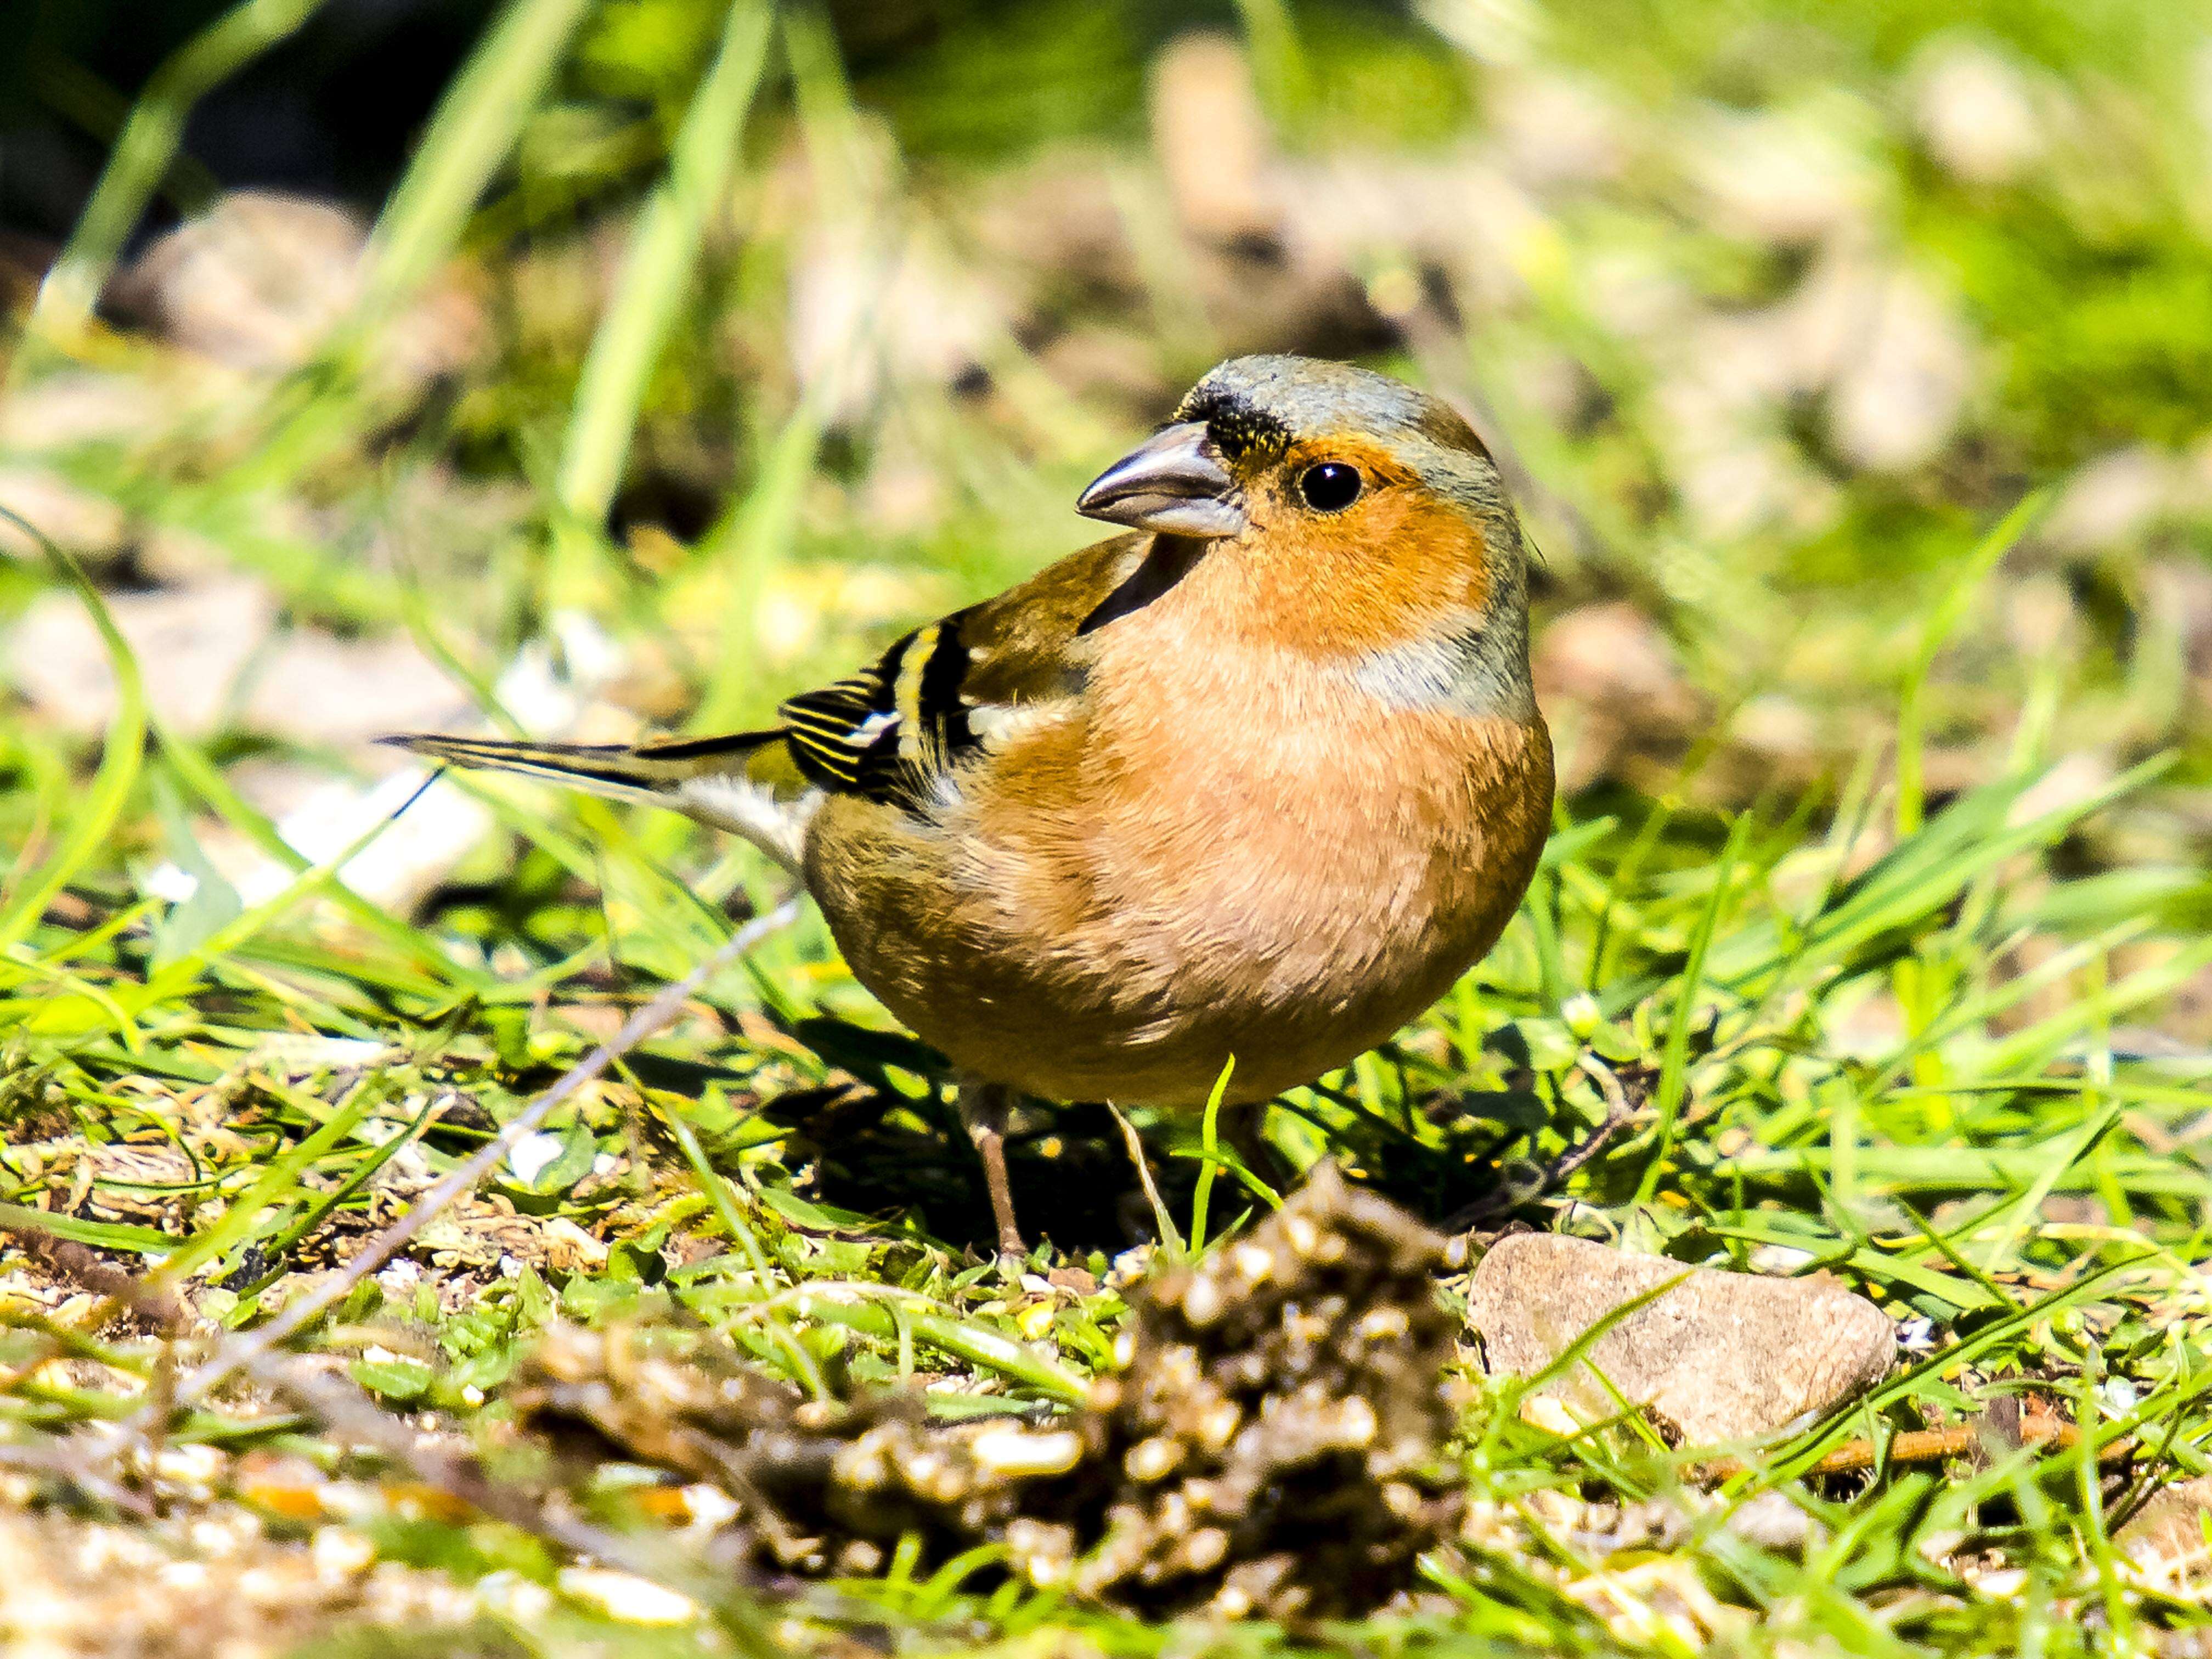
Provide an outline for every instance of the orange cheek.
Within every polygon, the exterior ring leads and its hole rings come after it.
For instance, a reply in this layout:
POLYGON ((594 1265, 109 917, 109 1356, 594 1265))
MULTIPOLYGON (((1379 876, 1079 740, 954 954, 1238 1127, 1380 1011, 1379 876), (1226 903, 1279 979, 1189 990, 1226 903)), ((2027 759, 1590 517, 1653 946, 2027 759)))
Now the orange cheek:
POLYGON ((1489 589, 1487 549, 1480 529, 1452 507, 1420 495, 1411 484, 1391 484, 1340 515, 1323 519, 1284 512, 1254 545, 1255 618, 1277 643, 1315 650, 1363 651, 1401 642, 1485 605, 1489 589))

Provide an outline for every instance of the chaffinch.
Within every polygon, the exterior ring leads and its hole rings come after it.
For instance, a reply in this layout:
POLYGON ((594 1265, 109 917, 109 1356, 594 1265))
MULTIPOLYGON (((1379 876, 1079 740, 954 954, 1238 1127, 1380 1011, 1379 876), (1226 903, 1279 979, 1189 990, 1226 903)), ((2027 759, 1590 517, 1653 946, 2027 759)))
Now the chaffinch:
POLYGON ((1227 1105, 1253 1107, 1350 1061, 1432 1004, 1497 940, 1535 870, 1551 813, 1553 756, 1528 676, 1525 550, 1497 469, 1470 426, 1445 404, 1387 377, 1334 362, 1253 356, 1209 372, 1164 426, 1082 492, 1080 513, 1127 527, 997 596, 917 629, 856 675, 785 702, 774 726, 732 735, 594 747, 413 735, 389 740, 441 761, 533 774, 614 798, 656 803, 747 838, 802 876, 857 980, 963 1071, 962 1112, 981 1156, 1002 1249, 1021 1251, 1001 1143, 1009 1096, 1200 1107, 1234 1055, 1227 1105))

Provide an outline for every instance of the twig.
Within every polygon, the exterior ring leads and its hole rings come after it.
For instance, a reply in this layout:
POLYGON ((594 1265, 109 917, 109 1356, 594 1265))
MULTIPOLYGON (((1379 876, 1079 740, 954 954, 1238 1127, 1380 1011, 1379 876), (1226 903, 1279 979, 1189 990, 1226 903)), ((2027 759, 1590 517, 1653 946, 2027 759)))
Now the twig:
MULTIPOLYGON (((1989 1443, 1990 1434, 1986 1418, 1941 1429, 1899 1432, 1882 1445, 1864 1438, 1847 1441, 1820 1458, 1806 1474, 1815 1475, 1855 1472, 1884 1465, 1934 1463, 1972 1455, 1989 1443)), ((2069 1449, 2079 1443, 2082 1435, 2074 1424, 2046 1419, 2021 1424, 2014 1449, 2029 1446, 2069 1449)), ((1753 1466, 1731 1456, 1700 1462, 1692 1473, 1702 1482, 1719 1482, 1746 1473, 1753 1466)), ((2124 1463, 2134 1460, 2138 1449, 2133 1438, 2121 1438, 2097 1449, 2099 1464, 2124 1463)))
POLYGON ((263 1386, 290 1396, 327 1428, 400 1466, 425 1485, 488 1516, 537 1535, 574 1554, 598 1560, 667 1587, 709 1608, 748 1654, 766 1659, 780 1652, 755 1608, 734 1597, 726 1579, 718 1580, 699 1563, 556 1511, 517 1486, 491 1480, 474 1462, 427 1444, 404 1419, 384 1411, 349 1382, 313 1368, 302 1357, 263 1352, 240 1358, 238 1367, 263 1386))
POLYGON ((684 1001, 711 975, 795 921, 800 897, 794 891, 771 912, 751 921, 680 981, 672 982, 633 1014, 617 1033, 543 1093, 472 1156, 424 1194, 408 1212, 375 1237, 340 1271, 269 1322, 226 1341, 214 1355, 176 1383, 171 1409, 191 1406, 240 1370, 249 1370, 308 1326, 405 1248, 429 1222, 475 1187, 556 1108, 678 1013, 684 1001))
POLYGON ((1120 1129, 1142 1189, 1152 1208, 1161 1235, 1160 1243, 1177 1256, 1184 1254, 1185 1243, 1175 1224, 1155 1182, 1140 1137, 1133 1126, 1114 1103, 1107 1102, 1104 1106, 1120 1129))
POLYGON ((1583 1054, 1577 1065, 1598 1085, 1607 1103, 1606 1117, 1587 1137, 1547 1164, 1540 1166, 1534 1186, 1519 1188, 1503 1182, 1499 1188, 1458 1211, 1444 1223, 1446 1231, 1463 1231, 1498 1213, 1514 1208, 1557 1188, 1595 1158, 1632 1120, 1640 1102, 1632 1105, 1621 1082, 1613 1068, 1593 1054, 1583 1054))
MULTIPOLYGON (((151 1492, 170 1418, 167 1392, 174 1376, 174 1341, 185 1320, 183 1308, 166 1289, 138 1282, 80 1243, 61 1239, 21 1223, 0 1224, 0 1230, 13 1234, 24 1253, 61 1279, 90 1291, 100 1298, 78 1323, 94 1333, 125 1311, 134 1313, 153 1324, 164 1338, 156 1358, 149 1395, 155 1407, 137 1414, 137 1434, 126 1436, 108 1455, 117 1456, 130 1443, 142 1444, 149 1494, 94 1474, 88 1461, 73 1456, 70 1442, 58 1443, 42 1467, 76 1483, 88 1492, 140 1518, 151 1518, 157 1510, 151 1492)), ((62 1345, 49 1334, 28 1363, 0 1378, 0 1392, 9 1392, 62 1351, 62 1345)), ((97 1449, 87 1447, 86 1459, 101 1455, 97 1449)))
POLYGON ((0 1468, 51 1476, 66 1482, 90 1498, 137 1520, 152 1520, 156 1514, 155 1506, 148 1496, 94 1471, 91 1462, 95 1457, 112 1461, 121 1448, 113 1443, 93 1443, 79 1435, 52 1439, 44 1443, 0 1443, 0 1468))

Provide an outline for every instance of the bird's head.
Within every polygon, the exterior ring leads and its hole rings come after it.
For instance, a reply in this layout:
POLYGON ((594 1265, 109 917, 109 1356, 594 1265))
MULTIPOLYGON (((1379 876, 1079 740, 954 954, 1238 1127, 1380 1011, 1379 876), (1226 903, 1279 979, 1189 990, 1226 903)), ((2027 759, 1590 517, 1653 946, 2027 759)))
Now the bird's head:
POLYGON ((1344 363, 1280 355, 1231 359, 1194 386, 1168 424, 1094 481, 1077 502, 1085 515, 1168 536, 1206 541, 1206 565, 1231 565, 1247 579, 1254 618, 1289 643, 1389 660, 1445 652, 1452 641, 1484 660, 1480 677, 1516 705, 1526 699, 1526 568, 1521 532, 1492 459, 1468 422, 1445 402, 1387 376, 1344 363))

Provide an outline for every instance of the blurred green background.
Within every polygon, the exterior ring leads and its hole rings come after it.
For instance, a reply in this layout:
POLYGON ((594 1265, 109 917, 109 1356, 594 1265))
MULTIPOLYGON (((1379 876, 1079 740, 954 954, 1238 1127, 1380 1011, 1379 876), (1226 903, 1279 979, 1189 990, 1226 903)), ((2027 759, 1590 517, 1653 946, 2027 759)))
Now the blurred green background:
MULTIPOLYGON (((529 0, 513 7, 265 0, 257 6, 46 4, 12 45, 0 107, 0 245, 17 316, 47 297, 14 354, 1 434, 15 505, 143 593, 248 572, 268 629, 317 645, 398 632, 413 605, 484 683, 568 610, 608 634, 627 706, 649 721, 752 709, 921 607, 974 595, 1079 541, 1073 488, 1217 357, 1260 349, 1362 356, 1457 396, 1508 455, 1547 569, 1545 675, 1578 789, 1680 787, 1718 801, 1818 782, 1883 737, 1936 606, 1978 532, 2034 485, 2056 488, 2054 507, 1972 596, 1927 702, 1928 787, 1944 793, 1983 775, 2026 706, 2087 767, 2182 742, 2200 778, 2212 607, 2202 551, 2212 487, 2207 10, 2196 3, 1905 5, 1433 0, 1428 5, 866 3, 728 15, 696 0, 529 0), (133 99, 150 87, 181 120, 118 151, 93 222, 80 218, 133 99)), ((358 757, 377 688, 332 696, 361 719, 255 722, 210 707, 202 726, 358 757)), ((27 664, 37 632, 9 653, 19 712, 82 724, 65 660, 27 664)), ((237 657, 177 672, 253 704, 237 657)), ((0 600, 19 619, 44 578, 18 568, 0 600)))
MULTIPOLYGON (((1749 1271, 1831 1269, 1880 1301, 1925 1364, 1881 1397, 1891 1428, 1960 1423, 2006 1389, 2141 1388, 2106 1418, 2203 1476, 2205 1060, 2212 1030, 2212 8, 2197 0, 1425 0, 1127 1, 248 0, 239 5, 16 0, 0 42, 0 504, 70 555, 86 585, 0 516, 0 1198, 59 1212, 116 1259, 184 1260, 195 1317, 239 1328, 395 1212, 398 1150, 443 1171, 775 890, 751 856, 681 822, 495 781, 433 787, 369 740, 392 729, 483 726, 589 741, 732 726, 1091 538, 1075 493, 1223 356, 1273 349, 1358 358, 1456 399, 1499 455, 1540 554, 1534 666, 1564 782, 1551 859, 1500 949, 1401 1041, 1277 1110, 1271 1133, 1303 1163, 1329 1154, 1433 1218, 1499 1187, 1509 1152, 1555 1152, 1601 1109, 1589 1061, 1658 1103, 1546 1213, 1547 1224, 1749 1271), (2106 1253, 2142 1277, 2081 1320, 2069 1305, 2106 1253)), ((447 1345, 386 1400, 474 1419, 544 1318, 625 1319, 709 1252, 725 1180, 789 1284, 894 1282, 1088 1368, 1110 1352, 1114 1291, 998 1297, 962 1259, 984 1215, 939 1072, 849 982, 812 921, 712 981, 647 1056, 557 1119, 558 1158, 456 1206, 475 1244, 347 1306, 447 1345), (692 1128, 696 1188, 647 1119, 692 1128)), ((2126 1608, 2086 1453, 1999 1539, 1979 1506, 2018 1472, 1786 1487, 1840 1542, 1751 1574, 1739 1541, 1709 1527, 1637 1595, 1571 1619, 1560 1527, 1492 1546, 1458 1635, 1504 1632, 1546 1651, 1693 1651, 1728 1622, 1682 1623, 1708 1581, 1773 1614, 1772 1650, 2015 1651, 2067 1651, 2126 1608), (1992 1563, 2035 1575, 2029 1593, 1972 1589, 1992 1563)), ((1679 1474, 1623 1430, 1600 1446, 1491 1419, 1468 1406, 1484 1502, 1581 1495, 1626 1513, 1679 1474)), ((1095 1110, 1024 1121, 1016 1171, 1073 1263, 1126 1242, 1126 1155, 1095 1110)), ((36 1430, 125 1413, 147 1353, 46 1398, 23 1326, 0 1407, 36 1430)), ((915 1352, 805 1317, 806 1340, 865 1379, 911 1373, 915 1352)), ((680 1304, 742 1341, 766 1279, 680 1304)), ((966 1389, 1006 1386, 987 1363, 923 1354, 966 1389)), ((8 1293, 64 1298, 11 1252, 8 1293)))

